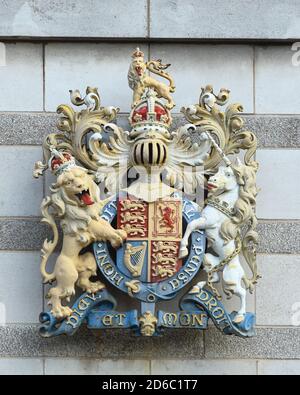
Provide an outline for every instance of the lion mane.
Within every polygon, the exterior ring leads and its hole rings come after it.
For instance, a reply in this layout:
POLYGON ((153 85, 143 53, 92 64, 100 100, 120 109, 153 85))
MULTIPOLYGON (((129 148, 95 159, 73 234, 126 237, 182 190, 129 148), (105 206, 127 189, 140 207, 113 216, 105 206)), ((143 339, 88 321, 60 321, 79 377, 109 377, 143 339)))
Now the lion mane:
POLYGON ((77 201, 69 198, 65 190, 64 186, 67 173, 63 174, 58 177, 57 181, 50 189, 53 194, 51 195, 52 205, 58 218, 62 219, 61 220, 60 224, 65 235, 78 236, 82 231, 86 231, 92 219, 98 220, 100 210, 103 206, 100 199, 100 191, 97 185, 85 169, 80 169, 86 173, 86 180, 88 180, 88 184, 90 195, 95 204, 87 209, 79 206, 77 201))

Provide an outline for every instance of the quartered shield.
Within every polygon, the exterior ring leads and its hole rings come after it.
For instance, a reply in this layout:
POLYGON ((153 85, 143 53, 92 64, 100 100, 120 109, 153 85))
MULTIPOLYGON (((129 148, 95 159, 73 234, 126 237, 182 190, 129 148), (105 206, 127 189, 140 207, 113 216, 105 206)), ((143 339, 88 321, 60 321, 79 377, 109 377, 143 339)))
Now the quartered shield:
POLYGON ((161 300, 168 300, 176 296, 182 287, 187 285, 195 276, 201 267, 205 250, 205 237, 202 231, 193 232, 191 253, 188 259, 184 260, 179 259, 180 244, 186 227, 189 222, 200 217, 200 213, 197 206, 189 200, 173 197, 159 200, 155 202, 148 202, 125 195, 118 197, 115 201, 108 204, 104 210, 103 217, 111 222, 117 221, 117 227, 127 232, 128 237, 124 244, 117 252, 114 259, 106 243, 98 243, 95 252, 99 268, 103 274, 110 282, 130 295, 144 302, 152 303, 161 300))
POLYGON ((127 241, 123 247, 117 251, 117 265, 121 272, 138 280, 145 283, 156 283, 172 277, 179 271, 182 266, 182 262, 178 259, 180 244, 182 237, 182 204, 180 200, 175 199, 148 203, 132 199, 119 199, 118 206, 118 228, 126 231, 128 236, 127 241))

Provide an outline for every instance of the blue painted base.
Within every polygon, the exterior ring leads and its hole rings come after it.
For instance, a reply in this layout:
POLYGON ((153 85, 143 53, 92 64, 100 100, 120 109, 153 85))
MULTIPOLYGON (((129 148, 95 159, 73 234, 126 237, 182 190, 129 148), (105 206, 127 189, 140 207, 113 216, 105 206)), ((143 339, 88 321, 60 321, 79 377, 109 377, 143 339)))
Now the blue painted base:
MULTIPOLYGON (((41 324, 40 333, 41 337, 52 337, 62 335, 73 335, 83 324, 87 324, 89 329, 131 329, 136 335, 141 336, 139 320, 139 312, 135 310, 124 312, 119 312, 115 310, 116 306, 116 301, 105 289, 95 294, 90 295, 86 293, 81 296, 74 304, 72 309, 74 313, 69 317, 60 321, 54 318, 51 313, 42 313, 40 317, 41 324)), ((183 297, 180 303, 181 311, 174 313, 159 311, 157 313, 157 322, 155 336, 162 335, 165 330, 170 329, 191 329, 206 330, 208 327, 208 322, 211 318, 217 328, 227 335, 234 335, 245 338, 254 336, 255 314, 247 313, 243 322, 239 324, 234 323, 234 319, 237 313, 228 314, 222 304, 215 298, 213 294, 206 290, 202 290, 197 294, 188 294, 183 297)))

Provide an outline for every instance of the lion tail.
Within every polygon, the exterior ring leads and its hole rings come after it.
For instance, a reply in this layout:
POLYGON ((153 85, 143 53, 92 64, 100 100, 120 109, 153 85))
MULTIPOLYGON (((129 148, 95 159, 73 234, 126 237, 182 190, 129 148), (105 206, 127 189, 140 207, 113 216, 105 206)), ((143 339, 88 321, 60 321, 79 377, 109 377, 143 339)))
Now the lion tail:
POLYGON ((48 224, 51 228, 53 232, 53 240, 46 239, 44 242, 43 247, 41 251, 41 255, 42 259, 41 262, 40 269, 43 279, 43 284, 52 283, 56 279, 54 273, 48 273, 46 269, 48 261, 50 257, 55 250, 58 243, 59 237, 58 229, 54 218, 49 211, 52 201, 50 197, 43 200, 42 207, 42 213, 43 217, 42 222, 48 224))
POLYGON ((170 65, 171 64, 163 65, 161 60, 160 59, 156 61, 151 61, 147 63, 147 69, 153 73, 168 80, 170 85, 169 84, 169 89, 170 93, 174 93, 176 90, 176 88, 174 80, 168 73, 163 70, 167 69, 170 65))

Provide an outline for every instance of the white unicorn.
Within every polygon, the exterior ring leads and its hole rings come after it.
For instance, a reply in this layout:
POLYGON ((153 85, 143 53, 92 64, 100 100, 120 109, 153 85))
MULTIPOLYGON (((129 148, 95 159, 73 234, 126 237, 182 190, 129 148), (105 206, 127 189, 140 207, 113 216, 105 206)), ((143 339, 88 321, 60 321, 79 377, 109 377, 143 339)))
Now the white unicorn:
POLYGON ((255 244, 257 243, 257 234, 255 230, 257 222, 255 215, 255 199, 257 194, 256 181, 256 174, 258 166, 256 162, 244 166, 238 159, 234 165, 227 159, 227 166, 220 167, 217 174, 210 177, 207 185, 209 192, 206 206, 202 213, 202 217, 189 224, 181 244, 180 257, 184 259, 188 254, 189 236, 196 230, 205 230, 209 244, 213 253, 207 253, 204 258, 204 268, 208 275, 208 282, 199 282, 191 292, 199 292, 207 283, 220 300, 220 295, 213 285, 221 281, 219 272, 223 271, 223 288, 226 295, 230 298, 235 295, 241 299, 241 307, 234 319, 237 324, 244 321, 246 313, 246 302, 247 288, 252 293, 259 277, 257 273, 255 244), (239 254, 242 251, 248 264, 252 271, 253 279, 248 279, 240 261, 239 254), (243 237, 241 229, 248 225, 243 237))

